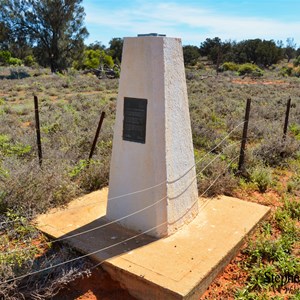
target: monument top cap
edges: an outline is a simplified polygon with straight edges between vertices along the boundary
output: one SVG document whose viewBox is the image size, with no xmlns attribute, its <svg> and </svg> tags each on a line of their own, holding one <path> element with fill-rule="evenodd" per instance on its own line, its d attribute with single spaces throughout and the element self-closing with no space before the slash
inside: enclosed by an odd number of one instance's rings
<svg viewBox="0 0 300 300">
<path fill-rule="evenodd" d="M 151 36 L 160 37 L 164 37 L 167 35 L 165 34 L 151 33 L 147 34 L 139 34 L 136 36 L 140 37 Z"/>
</svg>

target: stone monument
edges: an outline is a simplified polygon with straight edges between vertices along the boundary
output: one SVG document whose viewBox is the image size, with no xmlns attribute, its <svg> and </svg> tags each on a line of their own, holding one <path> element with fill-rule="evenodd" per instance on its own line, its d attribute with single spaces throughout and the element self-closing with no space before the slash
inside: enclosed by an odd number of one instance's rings
<svg viewBox="0 0 300 300">
<path fill-rule="evenodd" d="M 123 226 L 139 232 L 145 232 L 156 237 L 162 237 L 170 235 L 183 225 L 188 223 L 198 214 L 198 197 L 194 157 L 183 56 L 181 39 L 155 34 L 124 38 L 123 51 L 113 143 L 113 147 L 110 171 L 109 191 L 106 217 L 112 221 L 116 220 Z"/>
</svg>

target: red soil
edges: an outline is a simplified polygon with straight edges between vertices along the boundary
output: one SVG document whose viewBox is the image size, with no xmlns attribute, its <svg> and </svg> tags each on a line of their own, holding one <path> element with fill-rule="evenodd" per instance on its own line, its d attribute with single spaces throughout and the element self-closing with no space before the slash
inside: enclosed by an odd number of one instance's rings
<svg viewBox="0 0 300 300">
<path fill-rule="evenodd" d="M 104 271 L 100 268 L 98 268 L 93 271 L 91 276 L 82 279 L 80 278 L 72 282 L 56 296 L 52 300 L 115 300 L 133 300 L 136 299 L 129 295 L 127 291 L 121 288 L 120 284 L 112 280 L 110 276 Z"/>
<path fill-rule="evenodd" d="M 233 82 L 231 83 L 239 84 L 243 84 L 260 85 L 288 85 L 290 84 L 281 80 L 267 81 L 262 80 L 260 81 L 256 81 L 252 79 L 248 79 L 244 80 L 240 79 L 235 79 L 231 81 Z"/>
</svg>

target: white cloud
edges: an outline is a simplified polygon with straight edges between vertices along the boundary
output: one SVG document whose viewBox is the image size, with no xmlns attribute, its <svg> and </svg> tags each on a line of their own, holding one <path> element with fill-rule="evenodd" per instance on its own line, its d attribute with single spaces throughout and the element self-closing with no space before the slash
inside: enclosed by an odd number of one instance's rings
<svg viewBox="0 0 300 300">
<path fill-rule="evenodd" d="M 119 30 L 135 36 L 138 33 L 147 33 L 152 32 L 165 33 L 169 36 L 181 36 L 184 42 L 193 43 L 197 44 L 209 37 L 213 37 L 217 36 L 223 39 L 239 40 L 253 38 L 261 38 L 279 40 L 285 41 L 287 37 L 296 37 L 300 35 L 300 22 L 284 22 L 273 19 L 265 18 L 249 17 L 231 16 L 224 14 L 217 13 L 213 10 L 203 9 L 201 7 L 172 3 L 157 3 L 153 6 L 147 2 L 140 1 L 138 6 L 131 8 L 119 8 L 106 10 L 98 7 L 86 7 L 86 20 L 87 24 L 93 24 L 99 26 L 100 33 L 102 28 L 110 29 L 115 32 Z"/>
</svg>

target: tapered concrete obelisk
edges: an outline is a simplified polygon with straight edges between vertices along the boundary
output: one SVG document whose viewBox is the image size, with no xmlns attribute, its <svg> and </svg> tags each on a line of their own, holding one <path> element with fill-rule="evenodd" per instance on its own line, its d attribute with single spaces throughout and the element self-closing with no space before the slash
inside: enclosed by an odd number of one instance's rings
<svg viewBox="0 0 300 300">
<path fill-rule="evenodd" d="M 140 36 L 124 39 L 123 51 L 113 143 L 113 147 L 110 171 L 109 192 L 106 217 L 110 220 L 116 220 L 125 227 L 159 237 L 167 236 L 173 233 L 183 225 L 191 221 L 198 213 L 198 198 L 195 167 L 185 74 L 181 39 L 162 36 Z"/>
</svg>

